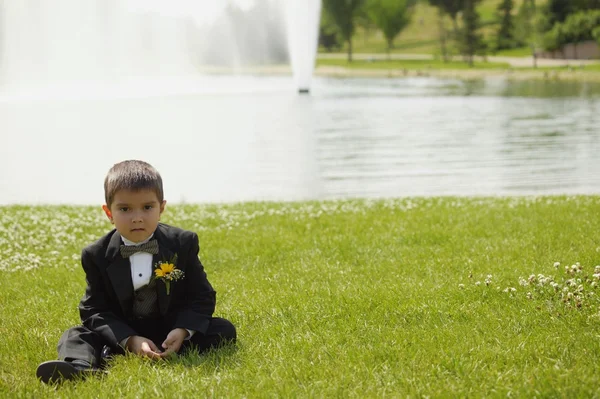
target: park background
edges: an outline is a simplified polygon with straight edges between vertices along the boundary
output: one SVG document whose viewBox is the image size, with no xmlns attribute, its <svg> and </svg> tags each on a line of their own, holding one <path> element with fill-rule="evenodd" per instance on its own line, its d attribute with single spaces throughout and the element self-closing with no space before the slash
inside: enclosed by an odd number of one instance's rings
<svg viewBox="0 0 600 399">
<path fill-rule="evenodd" d="M 314 25 L 300 27 L 321 40 L 317 54 L 299 56 L 315 71 L 308 81 L 296 80 L 288 27 L 307 15 L 285 15 L 285 1 L 240 1 L 215 11 L 213 2 L 90 1 L 18 2 L 0 1 L 0 159 L 0 308 L 0 396 L 11 397 L 369 397 L 597 397 L 600 347 L 599 252 L 600 168 L 598 164 L 600 108 L 599 66 L 593 54 L 598 38 L 598 2 L 590 1 L 324 1 Z M 103 178 L 110 165 L 128 157 L 150 161 L 163 174 L 168 205 L 162 220 L 199 233 L 202 261 L 217 292 L 217 313 L 238 325 L 239 345 L 200 356 L 191 355 L 156 364 L 129 356 L 116 359 L 104 376 L 47 387 L 34 378 L 38 363 L 56 357 L 55 345 L 63 330 L 79 322 L 77 305 L 86 283 L 78 260 L 82 248 L 112 228 L 101 212 Z M 377 25 L 404 27 L 388 42 Z"/>
</svg>

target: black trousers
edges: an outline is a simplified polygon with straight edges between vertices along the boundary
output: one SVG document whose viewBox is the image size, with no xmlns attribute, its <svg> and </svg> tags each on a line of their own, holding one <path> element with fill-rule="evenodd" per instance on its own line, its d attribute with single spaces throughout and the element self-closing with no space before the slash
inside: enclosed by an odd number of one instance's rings
<svg viewBox="0 0 600 399">
<path fill-rule="evenodd" d="M 76 326 L 65 331 L 58 342 L 58 359 L 63 360 L 85 360 L 95 367 L 102 366 L 101 354 L 104 347 L 109 345 L 101 336 L 83 326 Z M 184 341 L 179 351 L 181 353 L 193 348 L 201 352 L 218 347 L 229 342 L 236 342 L 236 330 L 234 325 L 228 320 L 221 318 L 212 318 L 206 334 L 196 333 L 188 340 Z M 152 340 L 158 348 L 162 349 L 161 345 L 172 328 L 164 323 L 162 319 L 143 319 L 131 323 L 139 335 Z M 125 353 L 121 346 L 111 347 L 112 353 L 121 354 Z"/>
</svg>

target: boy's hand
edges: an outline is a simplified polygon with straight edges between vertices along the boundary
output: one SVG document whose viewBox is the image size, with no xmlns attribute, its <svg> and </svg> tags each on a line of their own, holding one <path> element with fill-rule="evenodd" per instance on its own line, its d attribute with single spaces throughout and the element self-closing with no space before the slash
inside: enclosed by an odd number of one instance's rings
<svg viewBox="0 0 600 399">
<path fill-rule="evenodd" d="M 185 339 L 189 334 L 187 330 L 182 328 L 177 328 L 170 331 L 170 332 L 162 344 L 162 346 L 165 350 L 160 356 L 164 358 L 169 356 L 170 354 L 175 353 L 179 350 L 182 344 Z"/>
<path fill-rule="evenodd" d="M 131 336 L 127 342 L 127 349 L 137 355 L 142 356 L 148 357 L 152 359 L 161 359 L 161 354 L 159 348 L 155 345 L 153 341 L 141 336 Z"/>
</svg>

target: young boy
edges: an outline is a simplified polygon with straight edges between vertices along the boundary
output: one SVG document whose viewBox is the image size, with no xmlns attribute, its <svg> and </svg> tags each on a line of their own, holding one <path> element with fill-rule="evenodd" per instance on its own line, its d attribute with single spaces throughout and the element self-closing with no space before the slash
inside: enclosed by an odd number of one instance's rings
<svg viewBox="0 0 600 399">
<path fill-rule="evenodd" d="M 79 306 L 82 325 L 71 328 L 64 333 L 58 342 L 58 361 L 49 361 L 38 365 L 37 376 L 45 383 L 81 376 L 98 369 L 106 356 L 127 351 L 154 359 L 160 359 L 194 346 L 199 352 L 236 340 L 236 328 L 226 319 L 212 317 L 215 308 L 216 296 L 198 257 L 199 247 L 198 236 L 194 233 L 158 222 L 167 202 L 163 198 L 162 176 L 151 165 L 142 161 L 131 160 L 116 164 L 109 171 L 104 182 L 106 204 L 102 208 L 115 229 L 82 251 L 82 265 L 86 275 L 87 288 Z"/>
</svg>

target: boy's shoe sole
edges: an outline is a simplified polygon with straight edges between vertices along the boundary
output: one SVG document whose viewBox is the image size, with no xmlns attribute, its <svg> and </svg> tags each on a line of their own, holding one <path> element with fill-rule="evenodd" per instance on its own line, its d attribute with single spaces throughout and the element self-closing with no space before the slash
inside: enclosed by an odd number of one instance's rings
<svg viewBox="0 0 600 399">
<path fill-rule="evenodd" d="M 36 376 L 43 382 L 48 384 L 65 380 L 72 380 L 83 374 L 82 370 L 77 368 L 69 362 L 56 360 L 54 361 L 47 361 L 40 364 L 37 369 Z"/>
</svg>

